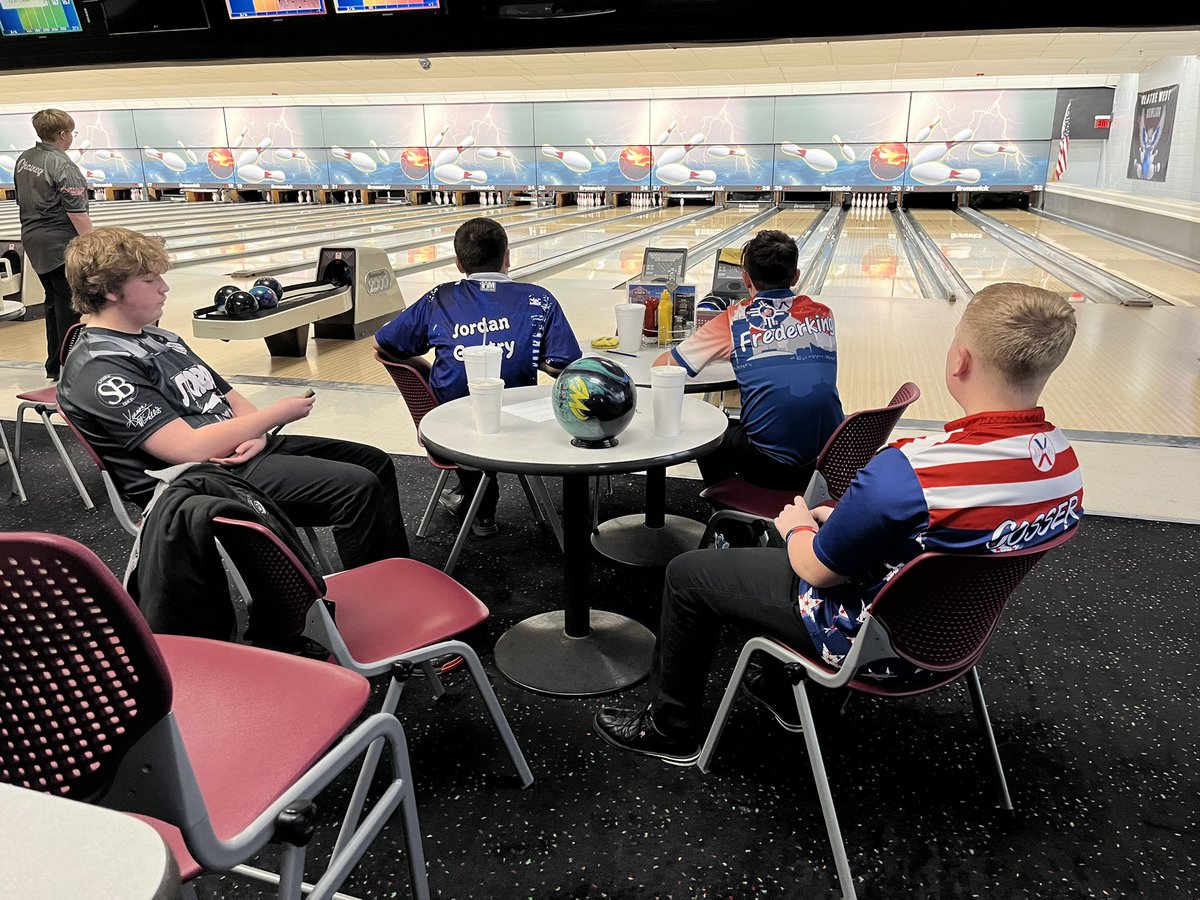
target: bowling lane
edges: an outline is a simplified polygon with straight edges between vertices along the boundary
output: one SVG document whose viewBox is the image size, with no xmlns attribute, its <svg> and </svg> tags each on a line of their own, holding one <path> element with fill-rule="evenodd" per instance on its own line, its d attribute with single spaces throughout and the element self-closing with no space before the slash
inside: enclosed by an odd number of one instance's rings
<svg viewBox="0 0 1200 900">
<path fill-rule="evenodd" d="M 1200 273 L 1153 255 L 1029 211 L 1013 210 L 988 210 L 990 216 L 1091 263 L 1172 303 L 1193 306 L 1200 305 Z"/>
<path fill-rule="evenodd" d="M 1004 281 L 1021 283 L 1041 287 L 1067 297 L 1081 289 L 1066 284 L 1039 266 L 994 239 L 966 219 L 951 210 L 920 209 L 912 211 L 913 217 L 926 231 L 973 291 L 977 291 L 990 284 Z"/>
<path fill-rule="evenodd" d="M 781 230 L 795 238 L 800 236 L 814 220 L 824 214 L 825 209 L 788 209 L 778 211 L 772 218 L 756 227 L 756 231 L 769 230 Z M 711 289 L 716 252 L 709 252 L 703 259 L 693 260 L 689 258 L 689 265 L 685 279 L 686 283 L 697 285 L 698 298 L 705 296 Z M 728 245 L 740 247 L 751 235 L 747 235 L 733 241 Z"/>
<path fill-rule="evenodd" d="M 851 208 L 838 238 L 828 272 L 820 292 L 822 296 L 850 295 L 872 297 L 919 298 L 923 296 L 899 237 L 891 212 L 885 208 Z"/>
</svg>

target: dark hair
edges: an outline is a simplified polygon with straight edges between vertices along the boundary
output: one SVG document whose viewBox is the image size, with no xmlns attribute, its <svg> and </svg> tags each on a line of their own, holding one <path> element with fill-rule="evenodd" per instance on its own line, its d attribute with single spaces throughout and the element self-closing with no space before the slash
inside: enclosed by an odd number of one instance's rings
<svg viewBox="0 0 1200 900">
<path fill-rule="evenodd" d="M 790 288 L 794 279 L 798 260 L 798 248 L 794 240 L 784 232 L 776 230 L 766 230 L 760 232 L 742 247 L 742 265 L 756 289 L 760 291 L 773 289 Z"/>
<path fill-rule="evenodd" d="M 504 228 L 492 218 L 478 217 L 465 222 L 456 230 L 454 238 L 454 248 L 456 257 L 466 274 L 478 272 L 497 272 L 501 269 L 508 246 L 508 239 Z"/>
</svg>

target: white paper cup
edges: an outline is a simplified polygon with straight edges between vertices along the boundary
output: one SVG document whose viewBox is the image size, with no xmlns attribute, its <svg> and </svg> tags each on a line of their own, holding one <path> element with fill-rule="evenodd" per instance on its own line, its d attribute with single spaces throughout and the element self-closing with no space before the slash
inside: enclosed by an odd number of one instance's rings
<svg viewBox="0 0 1200 900">
<path fill-rule="evenodd" d="M 496 344 L 478 345 L 463 348 L 463 358 L 468 384 L 473 380 L 500 378 L 503 350 Z"/>
<path fill-rule="evenodd" d="M 655 366 L 650 368 L 650 382 L 653 407 L 653 433 L 660 437 L 677 437 L 680 433 L 685 381 L 687 376 L 686 370 L 677 366 Z"/>
<path fill-rule="evenodd" d="M 623 352 L 637 353 L 641 348 L 642 332 L 645 313 L 644 305 L 631 303 L 615 304 L 615 311 L 617 334 L 619 341 L 619 349 Z"/>
<path fill-rule="evenodd" d="M 480 434 L 490 434 L 499 432 L 501 428 L 502 396 L 504 382 L 498 378 L 482 378 L 468 381 L 472 409 L 476 430 Z"/>
</svg>

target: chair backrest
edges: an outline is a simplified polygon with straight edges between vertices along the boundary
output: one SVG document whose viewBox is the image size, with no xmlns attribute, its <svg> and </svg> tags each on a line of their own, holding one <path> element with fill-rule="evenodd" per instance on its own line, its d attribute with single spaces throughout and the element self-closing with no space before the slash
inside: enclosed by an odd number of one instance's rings
<svg viewBox="0 0 1200 900">
<path fill-rule="evenodd" d="M 977 554 L 925 553 L 912 560 L 885 585 L 870 607 L 871 616 L 885 631 L 896 655 L 926 670 L 954 675 L 968 671 L 981 657 L 1000 622 L 1006 602 L 1023 578 L 1046 553 L 1069 540 L 1076 533 L 1075 528 L 1040 545 L 1016 551 Z"/>
<path fill-rule="evenodd" d="M 79 800 L 91 800 L 105 794 L 127 750 L 170 712 L 173 688 L 168 671 L 144 617 L 120 583 L 91 550 L 64 537 L 30 532 L 0 533 L 0 698 L 0 781 Z"/>
<path fill-rule="evenodd" d="M 60 365 L 65 364 L 67 358 L 70 352 L 78 342 L 86 325 L 80 321 L 69 326 L 63 337 L 63 341 L 60 347 Z"/>
<path fill-rule="evenodd" d="M 222 517 L 213 517 L 213 534 L 225 556 L 236 570 L 236 580 L 240 578 L 239 589 L 244 589 L 251 605 L 249 636 L 270 635 L 272 639 L 287 639 L 304 633 L 308 608 L 324 594 L 305 566 L 274 532 L 259 523 Z"/>
<path fill-rule="evenodd" d="M 112 509 L 119 523 L 132 537 L 137 535 L 139 526 L 130 516 L 111 472 L 103 459 L 77 425 L 60 405 L 58 410 L 59 414 L 87 454 L 100 471 L 103 484 Z"/>
<path fill-rule="evenodd" d="M 825 479 L 829 496 L 835 500 L 840 499 L 857 473 L 873 456 L 885 442 L 907 408 L 920 397 L 921 393 L 916 383 L 908 382 L 899 389 L 886 407 L 857 411 L 846 417 L 830 437 L 818 457 L 816 469 Z"/>
<path fill-rule="evenodd" d="M 390 359 L 377 351 L 375 357 L 385 368 L 403 397 L 418 433 L 418 442 L 421 443 L 419 430 L 421 421 L 428 412 L 439 405 L 439 401 L 428 384 L 430 368 L 429 363 L 421 357 L 413 357 L 403 361 Z"/>
</svg>

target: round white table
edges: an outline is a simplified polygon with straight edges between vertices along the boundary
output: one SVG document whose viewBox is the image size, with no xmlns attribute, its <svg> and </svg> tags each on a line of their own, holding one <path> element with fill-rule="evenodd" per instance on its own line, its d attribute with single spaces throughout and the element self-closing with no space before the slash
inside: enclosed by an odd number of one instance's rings
<svg viewBox="0 0 1200 900">
<path fill-rule="evenodd" d="M 647 470 L 645 513 L 620 516 L 601 523 L 592 535 L 592 543 L 606 558 L 629 565 L 644 567 L 660 566 L 681 553 L 697 547 L 705 529 L 705 523 L 686 517 L 665 514 L 665 467 L 659 466 Z M 666 348 L 652 347 L 643 349 L 634 356 L 612 350 L 593 350 L 588 355 L 605 356 L 627 370 L 637 387 L 650 387 L 650 370 L 654 361 Z M 709 365 L 685 381 L 685 393 L 707 393 L 736 388 L 738 384 L 729 360 L 722 360 Z"/>
<path fill-rule="evenodd" d="M 614 447 L 599 449 L 576 448 L 555 418 L 536 422 L 505 411 L 500 433 L 482 435 L 475 431 L 469 396 L 440 405 L 423 417 L 419 433 L 426 447 L 440 458 L 483 471 L 563 477 L 563 505 L 565 608 L 531 617 L 511 627 L 498 641 L 495 651 L 496 667 L 514 683 L 537 692 L 560 696 L 587 696 L 612 692 L 635 684 L 647 675 L 655 637 L 646 627 L 622 615 L 589 608 L 593 592 L 591 548 L 589 544 L 588 476 L 658 469 L 693 458 L 718 445 L 726 427 L 726 417 L 717 407 L 685 396 L 680 436 L 664 439 L 653 434 L 650 391 L 641 391 L 635 416 Z M 506 389 L 503 393 L 504 407 L 535 401 L 538 409 L 550 410 L 551 385 Z"/>
</svg>

